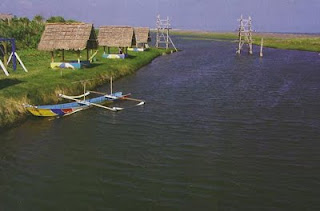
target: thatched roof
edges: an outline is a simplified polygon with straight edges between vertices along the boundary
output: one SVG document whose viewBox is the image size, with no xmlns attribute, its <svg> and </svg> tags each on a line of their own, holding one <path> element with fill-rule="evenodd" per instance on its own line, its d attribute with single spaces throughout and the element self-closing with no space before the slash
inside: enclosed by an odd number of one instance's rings
<svg viewBox="0 0 320 211">
<path fill-rule="evenodd" d="M 37 49 L 46 51 L 61 50 L 82 50 L 87 48 L 89 49 L 93 49 L 97 48 L 97 44 L 96 35 L 92 24 L 80 23 L 47 23 L 46 26 Z"/>
<path fill-rule="evenodd" d="M 150 29 L 147 27 L 135 27 L 134 30 L 135 33 L 136 43 L 149 43 L 147 42 L 151 41 L 150 33 Z"/>
<path fill-rule="evenodd" d="M 100 46 L 115 47 L 130 47 L 135 44 L 135 40 L 134 31 L 132 27 L 126 26 L 102 26 L 99 28 L 98 41 Z"/>
<path fill-rule="evenodd" d="M 0 20 L 10 20 L 15 17 L 11 14 L 0 14 Z"/>
</svg>

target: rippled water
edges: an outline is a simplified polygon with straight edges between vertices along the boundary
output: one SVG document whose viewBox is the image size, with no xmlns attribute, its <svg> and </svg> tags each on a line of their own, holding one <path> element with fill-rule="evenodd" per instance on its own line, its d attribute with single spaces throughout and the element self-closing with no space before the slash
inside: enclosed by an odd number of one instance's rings
<svg viewBox="0 0 320 211">
<path fill-rule="evenodd" d="M 263 60 L 256 55 L 235 57 L 235 43 L 210 41 L 192 41 L 175 37 L 176 43 L 183 51 L 178 53 L 158 58 L 135 74 L 114 82 L 114 89 L 132 93 L 133 97 L 142 98 L 147 101 L 147 105 L 115 113 L 97 109 L 90 109 L 65 118 L 51 120 L 32 118 L 20 126 L 0 134 L 0 210 L 218 210 L 318 210 L 320 206 L 318 199 L 320 194 L 320 154 L 320 58 L 317 53 L 269 49 L 265 49 Z M 107 85 L 99 90 L 109 89 Z"/>
</svg>

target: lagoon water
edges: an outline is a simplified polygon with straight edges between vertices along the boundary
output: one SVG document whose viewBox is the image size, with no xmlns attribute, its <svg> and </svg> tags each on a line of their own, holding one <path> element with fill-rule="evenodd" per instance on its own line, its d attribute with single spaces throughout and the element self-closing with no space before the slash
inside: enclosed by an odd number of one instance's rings
<svg viewBox="0 0 320 211">
<path fill-rule="evenodd" d="M 143 98 L 147 103 L 142 107 L 136 107 L 116 113 L 94 108 L 60 119 L 50 119 L 30 118 L 23 124 L 0 134 L 0 210 L 320 210 L 320 178 L 320 56 L 316 53 L 270 49 L 266 48 L 262 59 L 258 57 L 258 49 L 254 49 L 255 55 L 249 56 L 244 53 L 240 56 L 235 55 L 236 43 L 208 40 L 191 40 L 175 36 L 176 45 L 183 50 L 174 54 L 160 57 L 133 75 L 120 79 L 114 83 L 114 90 L 133 93 L 132 97 Z M 98 90 L 109 90 L 107 85 Z"/>
</svg>

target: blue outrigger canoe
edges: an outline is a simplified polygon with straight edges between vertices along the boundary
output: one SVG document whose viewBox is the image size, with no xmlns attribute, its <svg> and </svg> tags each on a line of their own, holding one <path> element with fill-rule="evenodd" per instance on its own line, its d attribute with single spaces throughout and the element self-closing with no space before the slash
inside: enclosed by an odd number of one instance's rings
<svg viewBox="0 0 320 211">
<path fill-rule="evenodd" d="M 45 117 L 64 116 L 72 114 L 94 106 L 97 107 L 112 111 L 116 111 L 123 110 L 123 108 L 117 107 L 109 107 L 102 104 L 110 103 L 121 100 L 129 100 L 138 102 L 137 106 L 143 105 L 145 102 L 139 99 L 129 98 L 130 94 L 123 95 L 122 92 L 118 92 L 112 93 L 112 78 L 111 76 L 110 84 L 110 88 L 111 94 L 109 94 L 93 91 L 87 91 L 86 93 L 85 87 L 85 83 L 84 84 L 84 94 L 77 96 L 70 96 L 62 94 L 59 94 L 59 97 L 70 100 L 75 102 L 52 105 L 42 105 L 38 106 L 28 105 L 24 105 L 29 112 L 35 116 Z M 92 93 L 102 95 L 102 96 L 89 99 L 85 98 Z M 79 81 L 82 82 L 86 82 L 87 81 Z"/>
<path fill-rule="evenodd" d="M 79 96 L 69 96 L 60 94 L 59 97 L 75 101 L 76 102 L 67 103 L 52 105 L 43 105 L 37 106 L 29 105 L 25 105 L 25 108 L 32 114 L 36 116 L 46 117 L 61 116 L 69 115 L 74 113 L 94 106 L 106 109 L 113 111 L 117 111 L 122 110 L 122 108 L 116 107 L 109 107 L 102 105 L 110 102 L 110 103 L 115 101 L 127 99 L 132 99 L 127 97 L 130 95 L 122 95 L 122 92 L 117 92 L 110 95 L 104 95 L 99 97 L 88 99 L 84 99 L 80 100 L 79 98 L 84 97 L 91 93 L 92 92 L 88 92 L 84 94 Z"/>
</svg>

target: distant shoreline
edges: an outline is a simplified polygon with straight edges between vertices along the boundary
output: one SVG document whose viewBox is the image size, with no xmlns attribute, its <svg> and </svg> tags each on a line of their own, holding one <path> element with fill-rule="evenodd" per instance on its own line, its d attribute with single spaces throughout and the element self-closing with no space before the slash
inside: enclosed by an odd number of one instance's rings
<svg viewBox="0 0 320 211">
<path fill-rule="evenodd" d="M 264 47 L 276 48 L 281 49 L 296 50 L 316 52 L 320 52 L 320 34 L 304 34 L 282 33 L 265 33 L 253 32 L 253 45 L 260 45 L 261 38 L 265 39 L 264 40 Z M 192 39 L 214 39 L 237 40 L 238 38 L 237 32 L 217 32 L 201 31 L 179 30 L 172 30 L 170 34 L 176 35 L 189 37 L 187 38 Z"/>
<path fill-rule="evenodd" d="M 291 37 L 320 37 L 320 32 L 318 33 L 307 33 L 289 32 L 255 32 L 254 30 L 253 34 L 269 36 L 281 36 L 287 35 Z M 236 34 L 239 32 L 235 31 L 215 31 L 197 30 L 188 30 L 176 29 L 172 29 L 172 33 L 179 32 L 197 33 L 215 34 Z"/>
</svg>

